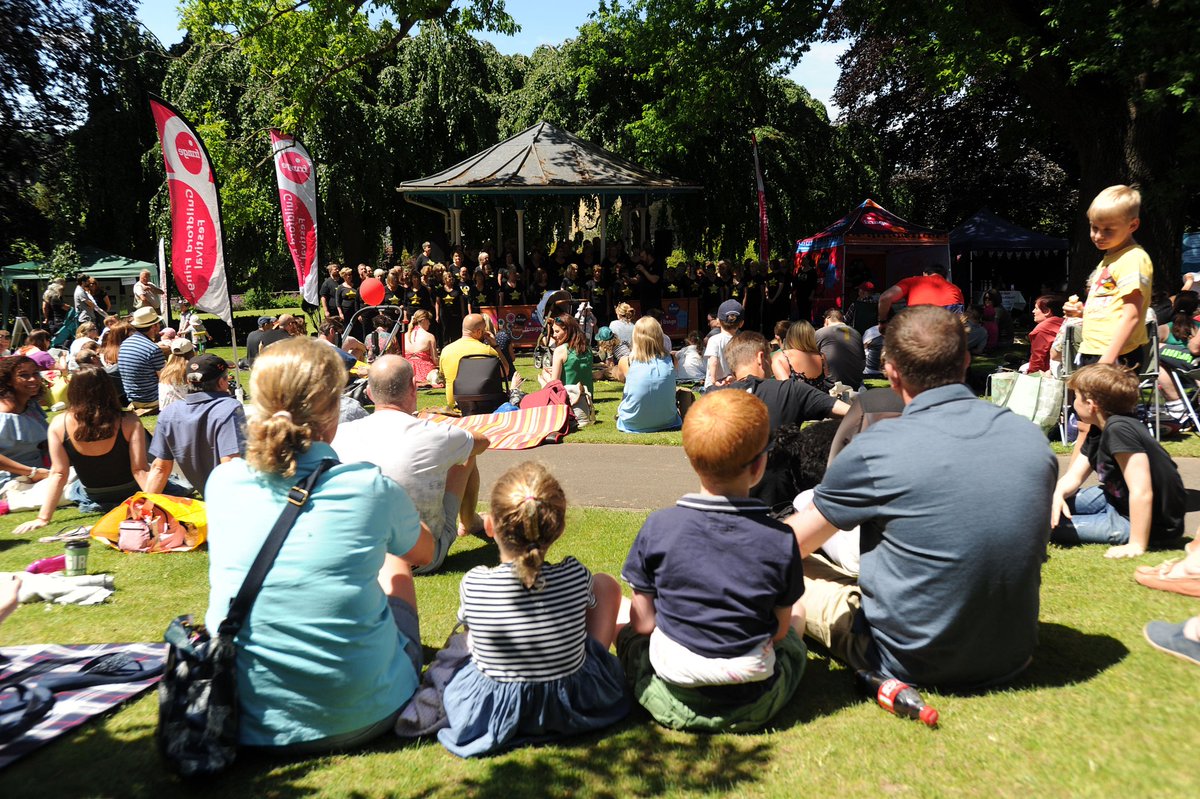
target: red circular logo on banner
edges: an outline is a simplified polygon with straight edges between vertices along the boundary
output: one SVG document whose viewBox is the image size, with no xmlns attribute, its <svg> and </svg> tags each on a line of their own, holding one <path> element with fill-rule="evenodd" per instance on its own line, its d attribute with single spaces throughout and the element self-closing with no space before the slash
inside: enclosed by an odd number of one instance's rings
<svg viewBox="0 0 1200 799">
<path fill-rule="evenodd" d="M 292 150 L 285 150 L 280 155 L 278 161 L 279 169 L 286 178 L 297 184 L 303 184 L 309 179 L 312 167 L 310 161 Z"/>
<path fill-rule="evenodd" d="M 203 160 L 199 144 L 191 134 L 186 132 L 180 132 L 175 139 L 175 146 L 179 161 L 187 171 L 195 175 L 199 175 L 203 168 Z"/>
</svg>

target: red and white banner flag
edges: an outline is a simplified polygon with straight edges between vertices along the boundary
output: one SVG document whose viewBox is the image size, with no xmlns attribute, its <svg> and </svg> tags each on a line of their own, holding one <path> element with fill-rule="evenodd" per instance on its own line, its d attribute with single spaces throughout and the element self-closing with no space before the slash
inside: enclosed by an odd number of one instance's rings
<svg viewBox="0 0 1200 799">
<path fill-rule="evenodd" d="M 168 182 L 172 222 L 171 263 L 174 282 L 184 300 L 197 309 L 216 315 L 232 327 L 232 314 L 225 269 L 218 189 L 209 156 L 193 126 L 174 108 L 158 97 L 151 95 L 150 102 L 162 149 Z"/>
<path fill-rule="evenodd" d="M 757 195 L 759 208 L 759 244 L 760 258 L 763 264 L 768 264 L 768 224 L 764 184 L 759 162 L 756 135 L 752 132 L 752 139 L 753 155 L 756 174 Z"/>
<path fill-rule="evenodd" d="M 295 137 L 273 129 L 270 132 L 285 233 L 296 271 L 299 288 L 305 301 L 312 305 L 318 305 L 318 289 L 319 271 L 315 268 L 318 255 L 317 244 L 317 180 L 315 164 L 303 146 Z"/>
</svg>

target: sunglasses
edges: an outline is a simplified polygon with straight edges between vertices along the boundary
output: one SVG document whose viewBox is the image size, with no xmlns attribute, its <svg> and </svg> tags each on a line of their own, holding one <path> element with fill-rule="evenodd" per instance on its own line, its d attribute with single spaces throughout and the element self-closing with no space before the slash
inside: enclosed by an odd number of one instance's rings
<svg viewBox="0 0 1200 799">
<path fill-rule="evenodd" d="M 742 465 L 743 469 L 753 465 L 759 458 L 769 454 L 773 449 L 775 442 L 774 438 L 769 438 L 766 446 L 749 461 Z"/>
</svg>

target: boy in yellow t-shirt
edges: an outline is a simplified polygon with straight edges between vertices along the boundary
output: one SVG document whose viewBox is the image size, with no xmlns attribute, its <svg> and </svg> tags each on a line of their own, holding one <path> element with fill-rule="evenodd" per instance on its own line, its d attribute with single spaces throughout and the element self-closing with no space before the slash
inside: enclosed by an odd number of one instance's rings
<svg viewBox="0 0 1200 799">
<path fill-rule="evenodd" d="M 1151 294 L 1153 267 L 1149 256 L 1132 238 L 1140 223 L 1140 192 L 1123 184 L 1105 188 L 1096 196 L 1088 210 L 1092 243 L 1105 254 L 1088 281 L 1088 294 L 1083 314 L 1083 339 L 1079 350 L 1081 366 L 1091 363 L 1119 363 L 1136 369 L 1141 361 L 1142 349 L 1148 341 L 1145 317 Z"/>
</svg>

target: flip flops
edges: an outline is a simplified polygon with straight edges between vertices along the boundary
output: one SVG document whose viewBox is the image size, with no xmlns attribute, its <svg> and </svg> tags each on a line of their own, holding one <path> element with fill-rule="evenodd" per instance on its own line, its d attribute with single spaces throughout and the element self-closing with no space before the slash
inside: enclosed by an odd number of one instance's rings
<svg viewBox="0 0 1200 799">
<path fill-rule="evenodd" d="M 1200 572 L 1194 572 L 1187 568 L 1184 561 L 1176 560 L 1169 560 L 1156 567 L 1140 566 L 1135 570 L 1134 577 L 1138 583 L 1152 589 L 1166 591 L 1193 597 L 1200 597 Z"/>
<path fill-rule="evenodd" d="M 18 683 L 0 690 L 0 744 L 15 740 L 45 717 L 55 703 L 54 695 L 48 689 L 32 684 Z"/>
<path fill-rule="evenodd" d="M 1152 621 L 1145 626 L 1143 632 L 1148 643 L 1155 648 L 1196 665 L 1200 665 L 1200 643 L 1187 638 L 1183 633 L 1187 622 L 1175 623 Z"/>
</svg>

